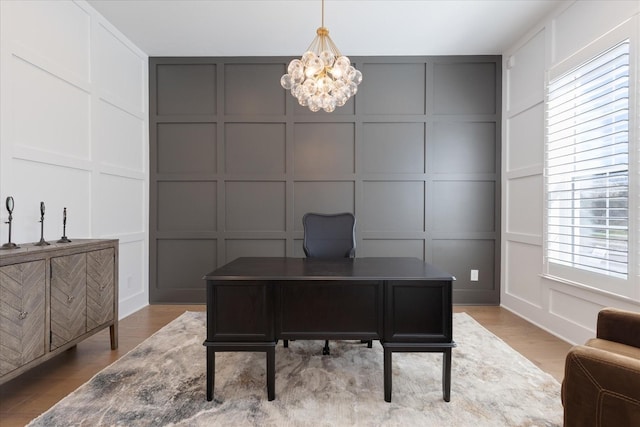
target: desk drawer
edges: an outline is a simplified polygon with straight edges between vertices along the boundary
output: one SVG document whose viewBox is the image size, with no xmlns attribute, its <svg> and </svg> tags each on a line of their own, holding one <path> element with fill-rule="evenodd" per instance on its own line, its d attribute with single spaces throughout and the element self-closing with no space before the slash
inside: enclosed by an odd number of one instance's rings
<svg viewBox="0 0 640 427">
<path fill-rule="evenodd" d="M 277 297 L 276 335 L 283 339 L 303 338 L 334 339 L 379 339 L 382 335 L 383 316 L 382 291 L 382 282 L 372 281 L 288 281 L 278 284 L 276 289 Z"/>
</svg>

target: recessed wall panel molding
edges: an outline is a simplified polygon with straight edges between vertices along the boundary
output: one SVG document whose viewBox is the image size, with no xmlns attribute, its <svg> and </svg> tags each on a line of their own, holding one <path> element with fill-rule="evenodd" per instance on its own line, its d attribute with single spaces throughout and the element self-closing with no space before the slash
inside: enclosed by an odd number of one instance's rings
<svg viewBox="0 0 640 427">
<path fill-rule="evenodd" d="M 18 53 L 24 49 L 33 53 L 29 58 L 38 57 L 43 58 L 43 62 L 53 67 L 46 66 L 45 68 L 63 69 L 87 83 L 90 79 L 90 35 L 91 17 L 85 10 L 73 2 L 54 2 L 17 1 L 11 2 L 10 11 L 13 16 L 12 40 L 17 44 Z M 61 25 L 60 22 L 73 22 L 73 25 Z M 20 25 L 20 22 L 28 22 L 30 25 Z M 38 66 L 46 65 L 38 61 Z"/>
<path fill-rule="evenodd" d="M 13 113 L 12 121 L 14 132 L 14 143 L 82 159 L 89 159 L 91 155 L 90 134 L 90 113 L 91 97 L 89 93 L 31 64 L 14 57 L 11 63 L 12 72 L 16 77 L 11 88 L 13 104 L 8 107 Z"/>
<path fill-rule="evenodd" d="M 157 163 L 151 167 L 159 174 L 215 174 L 217 170 L 217 125 L 213 123 L 158 123 L 157 127 L 156 140 L 156 153 Z"/>
<path fill-rule="evenodd" d="M 123 43 L 120 38 L 109 29 L 102 25 L 98 25 L 95 34 L 95 64 L 94 83 L 99 87 L 100 91 L 109 101 L 132 113 L 144 113 L 146 109 L 145 73 L 146 67 L 146 59 Z M 115 68 L 113 64 L 119 64 Z"/>
<path fill-rule="evenodd" d="M 396 174 L 419 173 L 425 173 L 425 123 L 363 123 L 363 141 L 362 145 L 363 157 L 363 173 L 392 173 Z"/>
<path fill-rule="evenodd" d="M 216 94 L 216 64 L 178 64 L 170 63 L 158 65 L 154 71 L 157 83 L 155 113 L 159 115 L 175 115 L 179 116 L 192 115 L 213 115 L 217 113 Z"/>
<path fill-rule="evenodd" d="M 456 277 L 456 289 L 465 290 L 484 290 L 498 292 L 498 287 L 495 280 L 499 273 L 499 266 L 494 257 L 495 247 L 495 241 L 491 239 L 487 240 L 479 239 L 469 240 L 447 239 L 445 240 L 434 240 L 432 248 L 434 264 L 439 266 Z M 477 280 L 471 280 L 471 270 L 477 271 Z"/>
<path fill-rule="evenodd" d="M 507 193 L 506 197 L 507 203 L 507 217 L 506 232 L 520 233 L 530 235 L 540 235 L 543 228 L 543 175 L 536 175 L 507 181 Z"/>
<path fill-rule="evenodd" d="M 97 155 L 103 165 L 140 172 L 144 171 L 146 162 L 144 144 L 144 134 L 146 130 L 145 121 L 109 103 L 99 100 L 96 105 L 95 113 L 97 120 L 92 130 L 94 143 L 97 148 Z M 124 157 L 122 153 L 128 153 Z"/>
<path fill-rule="evenodd" d="M 225 188 L 225 214 L 227 231 L 285 231 L 285 182 L 257 181 L 227 181 Z"/>
<path fill-rule="evenodd" d="M 40 201 L 45 202 L 44 240 L 55 241 L 63 235 L 62 212 L 67 207 L 66 235 L 72 240 L 80 238 L 118 238 L 122 247 L 121 272 L 130 278 L 131 293 L 120 291 L 119 316 L 124 317 L 148 304 L 148 203 L 148 75 L 147 56 L 111 25 L 85 1 L 1 1 L 0 6 L 0 85 L 2 92 L 0 155 L 0 194 L 14 196 L 16 206 L 12 239 L 18 243 L 37 242 L 40 237 Z M 6 226 L 0 229 L 0 241 L 6 241 Z M 137 246 L 129 255 L 122 246 Z M 120 277 L 120 285 L 128 283 Z"/>
<path fill-rule="evenodd" d="M 124 301 L 134 298 L 139 295 L 144 295 L 147 290 L 144 284 L 146 281 L 142 275 L 146 272 L 141 268 L 147 264 L 145 257 L 146 257 L 145 243 L 144 240 L 124 242 L 120 239 L 119 252 L 119 282 L 119 298 Z"/>
<path fill-rule="evenodd" d="M 605 306 L 599 304 L 590 299 L 585 299 L 571 293 L 570 291 L 566 292 L 556 289 L 551 289 L 549 295 L 549 312 L 554 315 L 569 322 L 591 331 L 595 332 L 595 320 L 599 311 Z"/>
<path fill-rule="evenodd" d="M 430 140 L 433 156 L 438 161 L 433 163 L 433 173 L 438 174 L 449 174 L 459 172 L 473 174 L 479 174 L 483 173 L 492 174 L 497 172 L 496 157 L 496 135 L 497 131 L 495 122 L 465 122 L 435 121 L 433 125 L 433 135 Z"/>
<path fill-rule="evenodd" d="M 217 183 L 213 181 L 209 182 L 203 181 L 163 181 L 158 184 L 158 202 L 157 207 L 158 231 L 162 232 L 169 231 L 201 231 L 208 232 L 217 230 Z"/>
<path fill-rule="evenodd" d="M 243 174 L 247 175 L 262 174 L 284 174 L 286 170 L 286 153 L 285 149 L 286 141 L 286 127 L 284 123 L 227 123 L 225 127 L 225 172 L 229 174 Z"/>
<path fill-rule="evenodd" d="M 434 87 L 433 97 L 434 113 L 438 115 L 449 115 L 454 114 L 461 115 L 470 114 L 491 115 L 498 114 L 496 98 L 497 92 L 496 67 L 499 65 L 492 61 L 484 63 L 474 62 L 443 62 L 437 61 L 434 65 L 434 79 L 437 83 Z"/>
<path fill-rule="evenodd" d="M 355 172 L 355 128 L 354 123 L 303 123 L 294 123 L 294 140 L 293 144 L 294 158 L 294 172 L 297 176 L 311 174 L 328 176 L 346 174 L 351 174 Z"/>
<path fill-rule="evenodd" d="M 454 287 L 454 299 L 470 303 L 497 303 L 499 295 L 500 149 L 501 57 L 364 57 L 351 59 L 365 76 L 357 94 L 333 113 L 311 112 L 280 87 L 279 81 L 291 57 L 151 58 L 150 65 L 150 261 L 150 301 L 155 302 L 204 302 L 205 286 L 185 287 L 180 281 L 179 269 L 200 268 L 200 276 L 240 256 L 304 256 L 302 216 L 309 212 L 329 213 L 352 212 L 356 215 L 356 256 L 404 256 L 436 261 L 457 272 L 479 264 L 481 282 Z M 186 261 L 189 254 L 202 261 L 201 267 Z M 181 210 L 189 210 L 189 219 L 183 223 Z M 166 268 L 163 263 L 173 262 L 173 253 L 180 262 Z"/>
<path fill-rule="evenodd" d="M 298 181 L 294 183 L 294 231 L 303 231 L 302 220 L 303 215 L 308 212 L 321 213 L 331 213 L 354 212 L 355 204 L 355 187 L 354 182 L 328 181 Z"/>
<path fill-rule="evenodd" d="M 266 64 L 237 63 L 224 65 L 225 93 L 224 102 L 226 115 L 283 115 L 285 111 L 285 97 L 286 93 L 279 84 L 264 84 L 268 81 L 279 83 L 281 75 L 287 72 L 283 64 Z"/>
<path fill-rule="evenodd" d="M 420 232 L 424 231 L 424 183 L 419 181 L 365 181 L 363 185 L 363 201 L 364 211 L 361 222 L 363 231 L 383 231 L 404 232 L 409 231 Z"/>
<path fill-rule="evenodd" d="M 17 242 L 37 242 L 40 237 L 40 202 L 44 200 L 46 208 L 46 220 L 44 224 L 44 232 L 45 240 L 59 239 L 62 235 L 62 214 L 64 206 L 68 211 L 67 232 L 69 238 L 92 238 L 91 231 L 92 194 L 91 196 L 92 176 L 91 171 L 69 168 L 50 164 L 21 160 L 13 160 L 14 183 L 12 192 L 15 200 L 15 205 L 12 241 Z M 33 179 L 33 177 L 47 177 L 44 179 Z"/>
<path fill-rule="evenodd" d="M 363 81 L 358 90 L 364 100 L 364 114 L 371 115 L 420 115 L 425 114 L 426 82 L 426 64 L 421 61 L 414 63 L 385 63 L 365 62 L 362 67 Z"/>
<path fill-rule="evenodd" d="M 507 166 L 507 171 L 510 171 L 527 168 L 534 166 L 542 166 L 544 160 L 543 156 L 544 138 L 544 104 L 541 102 L 507 119 L 507 133 L 510 143 L 507 151 L 508 155 L 506 160 Z"/>
<path fill-rule="evenodd" d="M 545 50 L 545 31 L 543 30 L 536 34 L 515 52 L 509 56 L 507 68 L 508 91 L 507 108 L 509 115 L 516 114 L 527 108 L 544 100 L 544 84 L 534 85 L 530 84 L 531 81 L 544 82 Z"/>
<path fill-rule="evenodd" d="M 144 211 L 138 208 L 140 201 L 144 200 L 145 188 L 145 183 L 143 179 L 137 179 L 102 173 L 98 175 L 96 186 L 96 192 L 93 196 L 93 203 L 95 208 L 94 219 L 94 230 L 100 235 L 109 236 L 123 234 L 144 233 L 146 220 L 143 215 Z"/>
<path fill-rule="evenodd" d="M 176 289 L 180 289 L 194 292 L 196 295 L 202 293 L 203 283 L 202 279 L 203 271 L 208 272 L 215 264 L 217 245 L 215 240 L 203 239 L 164 239 L 158 241 L 157 250 L 157 276 L 156 292 L 161 298 L 163 293 Z"/>
<path fill-rule="evenodd" d="M 542 260 L 542 248 L 539 246 L 510 241 L 506 243 L 508 256 L 506 259 L 505 269 L 506 273 L 505 281 L 506 285 L 505 292 L 506 293 L 536 307 L 542 307 L 544 302 L 542 298 L 542 289 L 540 285 L 542 270 L 542 262 L 536 262 L 531 260 Z"/>
<path fill-rule="evenodd" d="M 495 198 L 495 182 L 471 181 L 437 181 L 432 184 L 432 193 L 431 197 L 433 213 L 433 230 L 437 231 L 460 232 L 496 232 L 496 226 L 495 217 L 496 213 Z"/>
</svg>

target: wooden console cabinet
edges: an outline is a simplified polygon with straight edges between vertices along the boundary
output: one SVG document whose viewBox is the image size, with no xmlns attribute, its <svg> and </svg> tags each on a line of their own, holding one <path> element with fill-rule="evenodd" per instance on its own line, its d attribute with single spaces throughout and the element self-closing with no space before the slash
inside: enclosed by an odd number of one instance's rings
<svg viewBox="0 0 640 427">
<path fill-rule="evenodd" d="M 70 243 L 52 243 L 48 246 L 36 246 L 32 244 L 22 244 L 20 248 L 0 251 L 0 384 L 4 383 L 109 326 L 111 349 L 117 349 L 118 342 L 118 240 L 103 240 L 75 239 Z"/>
</svg>

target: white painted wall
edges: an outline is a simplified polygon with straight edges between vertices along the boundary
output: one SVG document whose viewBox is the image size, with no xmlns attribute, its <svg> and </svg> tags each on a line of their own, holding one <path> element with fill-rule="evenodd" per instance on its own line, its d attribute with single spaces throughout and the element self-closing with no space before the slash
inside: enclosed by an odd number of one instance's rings
<svg viewBox="0 0 640 427">
<path fill-rule="evenodd" d="M 0 202 L 0 242 L 5 243 L 8 237 L 6 196 L 14 196 L 15 206 L 12 239 L 15 243 L 34 242 L 40 239 L 39 202 L 46 203 L 44 234 L 46 240 L 58 240 L 62 234 L 62 211 L 65 206 L 68 212 L 67 233 L 68 238 L 119 238 L 119 312 L 121 318 L 148 304 L 148 57 L 121 34 L 86 2 L 65 1 L 0 1 Z"/>
<path fill-rule="evenodd" d="M 603 41 L 613 29 L 624 23 L 636 33 L 632 56 L 637 68 L 640 63 L 640 1 L 607 1 L 580 0 L 565 3 L 521 40 L 503 54 L 503 97 L 502 232 L 502 266 L 501 305 L 573 344 L 583 342 L 594 335 L 597 313 L 602 307 L 609 306 L 640 311 L 640 298 L 621 298 L 591 289 L 558 282 L 543 278 L 543 194 L 545 76 L 548 71 L 584 48 L 594 49 L 593 44 Z M 640 296 L 640 280 L 636 277 L 630 280 L 634 295 Z M 636 171 L 640 170 L 640 157 L 634 154 L 633 161 Z M 638 110 L 635 110 L 635 127 L 639 128 Z M 632 138 L 639 139 L 640 132 L 633 132 Z"/>
</svg>

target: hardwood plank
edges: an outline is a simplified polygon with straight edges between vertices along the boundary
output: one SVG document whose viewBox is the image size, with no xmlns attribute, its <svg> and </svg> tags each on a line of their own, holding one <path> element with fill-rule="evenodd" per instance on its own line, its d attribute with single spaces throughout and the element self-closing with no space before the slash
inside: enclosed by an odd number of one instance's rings
<svg viewBox="0 0 640 427">
<path fill-rule="evenodd" d="M 98 372 L 125 354 L 165 325 L 186 311 L 205 311 L 205 305 L 152 305 L 144 308 L 120 321 L 119 326 L 119 349 L 110 351 L 108 328 L 81 342 L 75 347 L 10 381 L 0 387 L 0 424 L 4 427 L 23 426 L 46 410 L 88 380 Z M 454 312 L 465 312 L 545 371 L 551 374 L 560 382 L 563 377 L 564 363 L 566 355 L 571 345 L 531 324 L 509 311 L 496 306 L 454 306 Z"/>
</svg>

